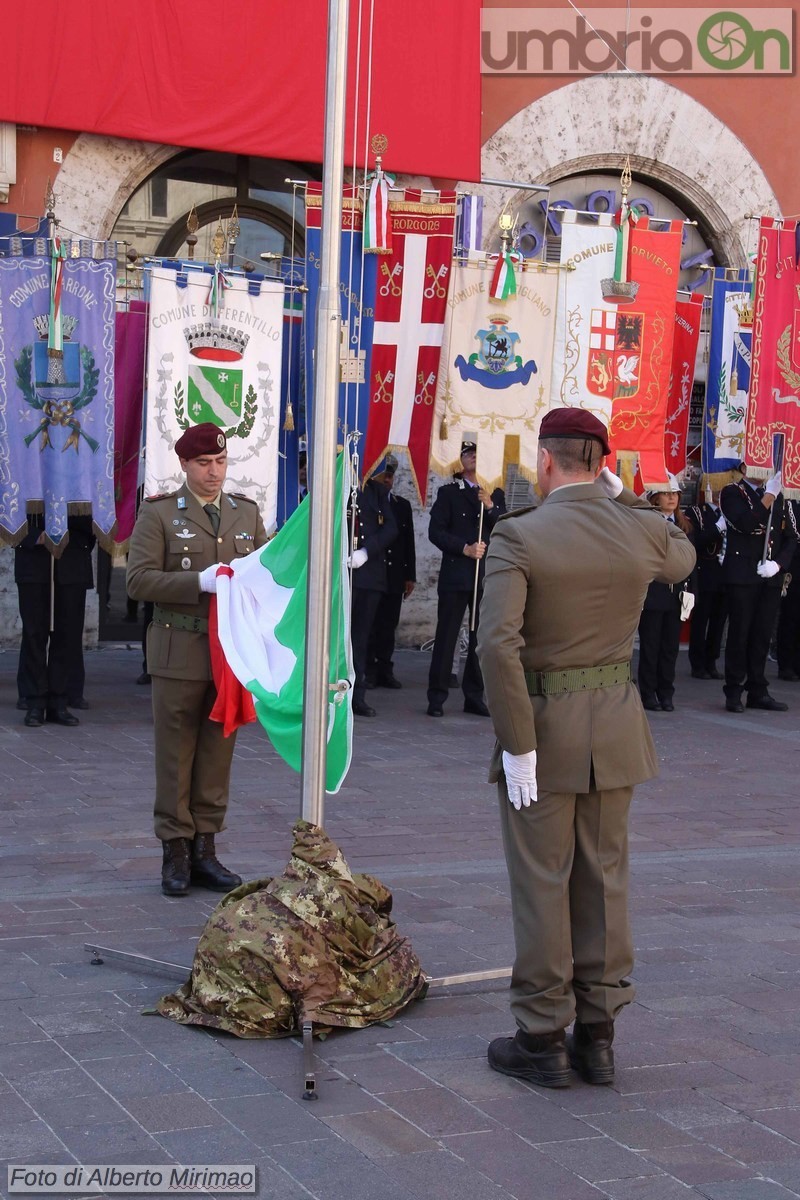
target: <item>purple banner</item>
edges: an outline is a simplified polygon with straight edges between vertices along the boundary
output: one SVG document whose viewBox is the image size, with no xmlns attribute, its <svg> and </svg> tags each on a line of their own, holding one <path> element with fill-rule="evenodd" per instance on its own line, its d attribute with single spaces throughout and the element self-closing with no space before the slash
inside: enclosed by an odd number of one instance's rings
<svg viewBox="0 0 800 1200">
<path fill-rule="evenodd" d="M 139 464 L 142 439 L 142 427 L 147 306 L 145 302 L 133 300 L 128 311 L 121 311 L 116 314 L 115 361 L 115 415 L 114 488 L 117 524 L 116 539 L 117 544 L 128 542 L 135 522 Z"/>
<path fill-rule="evenodd" d="M 0 258 L 0 540 L 15 544 L 26 532 L 26 508 L 44 512 L 45 531 L 49 546 L 57 552 L 67 533 L 67 514 L 92 514 L 97 535 L 108 544 L 114 532 L 115 512 L 113 483 L 115 266 L 112 261 L 70 257 L 63 262 L 60 309 L 63 349 L 48 349 L 51 266 L 50 257 Z"/>
</svg>

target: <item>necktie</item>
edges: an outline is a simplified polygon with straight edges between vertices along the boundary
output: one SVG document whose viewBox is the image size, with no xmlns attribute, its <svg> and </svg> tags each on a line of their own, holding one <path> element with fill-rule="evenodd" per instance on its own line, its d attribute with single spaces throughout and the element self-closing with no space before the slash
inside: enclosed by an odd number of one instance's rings
<svg viewBox="0 0 800 1200">
<path fill-rule="evenodd" d="M 220 515 L 219 511 L 214 504 L 208 503 L 202 507 L 209 517 L 215 535 L 218 534 L 220 523 Z"/>
</svg>

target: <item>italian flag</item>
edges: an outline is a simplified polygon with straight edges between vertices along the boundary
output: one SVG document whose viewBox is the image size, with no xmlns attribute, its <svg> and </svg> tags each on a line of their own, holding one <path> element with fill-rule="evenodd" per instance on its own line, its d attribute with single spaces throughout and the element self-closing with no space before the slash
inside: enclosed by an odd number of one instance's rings
<svg viewBox="0 0 800 1200">
<path fill-rule="evenodd" d="M 305 499 L 277 534 L 262 550 L 218 570 L 216 599 L 218 639 L 227 668 L 252 697 L 256 715 L 278 754 L 296 771 L 301 769 L 309 532 L 309 501 Z M 333 700 L 335 692 L 329 692 L 326 780 L 326 791 L 338 792 L 350 766 L 352 750 L 352 686 L 354 679 L 350 639 L 350 585 L 347 565 L 348 547 L 346 512 L 349 483 L 344 453 L 339 455 L 336 476 L 336 501 L 333 542 L 331 635 L 328 680 L 332 685 L 345 678 L 351 686 L 338 703 Z M 246 721 L 245 706 L 238 705 L 239 716 L 229 721 L 225 715 L 237 707 L 233 689 L 218 682 L 218 702 L 211 717 L 225 722 L 226 733 Z"/>
</svg>

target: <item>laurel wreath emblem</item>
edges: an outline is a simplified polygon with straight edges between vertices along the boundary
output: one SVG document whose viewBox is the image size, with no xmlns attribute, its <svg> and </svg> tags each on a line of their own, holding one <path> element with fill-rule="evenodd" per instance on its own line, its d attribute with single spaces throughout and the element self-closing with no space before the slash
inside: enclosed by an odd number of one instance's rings
<svg viewBox="0 0 800 1200">
<path fill-rule="evenodd" d="M 245 395 L 242 420 L 238 425 L 229 427 L 223 431 L 227 440 L 234 437 L 247 438 L 251 434 L 257 411 L 257 394 L 254 386 L 250 384 Z M 179 380 L 174 389 L 174 404 L 176 421 L 180 429 L 185 431 L 189 428 L 190 424 L 185 411 L 185 390 L 183 385 Z"/>
<path fill-rule="evenodd" d="M 800 373 L 794 371 L 791 366 L 790 359 L 791 326 L 787 326 L 780 338 L 777 345 L 777 356 L 782 376 L 787 384 L 795 391 L 800 391 Z"/>
</svg>

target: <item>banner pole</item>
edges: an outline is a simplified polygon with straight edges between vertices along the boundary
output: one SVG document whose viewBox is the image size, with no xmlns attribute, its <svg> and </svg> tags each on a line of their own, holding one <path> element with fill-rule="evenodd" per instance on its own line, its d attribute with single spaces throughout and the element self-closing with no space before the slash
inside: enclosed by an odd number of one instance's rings
<svg viewBox="0 0 800 1200">
<path fill-rule="evenodd" d="M 311 463 L 309 494 L 310 510 L 307 617 L 305 654 L 301 781 L 301 816 L 318 827 L 323 824 L 326 771 L 332 582 L 331 572 L 334 520 L 339 518 L 334 501 L 339 380 L 339 340 L 341 319 L 339 289 L 347 66 L 348 0 L 329 0 L 324 137 L 320 284 L 317 317 L 312 438 L 309 448 Z"/>
</svg>

